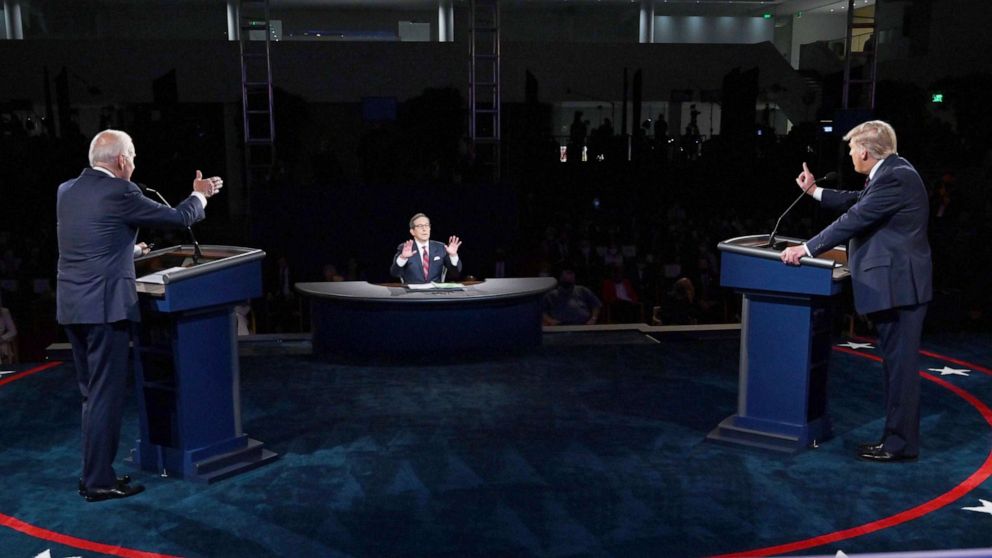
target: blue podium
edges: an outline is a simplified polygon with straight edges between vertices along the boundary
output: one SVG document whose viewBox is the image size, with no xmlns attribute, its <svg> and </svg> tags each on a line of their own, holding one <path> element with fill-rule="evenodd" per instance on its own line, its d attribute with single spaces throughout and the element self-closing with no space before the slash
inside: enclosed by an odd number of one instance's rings
<svg viewBox="0 0 992 558">
<path fill-rule="evenodd" d="M 137 285 L 142 311 L 136 362 L 140 435 L 134 456 L 135 465 L 142 469 L 194 481 L 210 483 L 255 468 L 274 459 L 278 456 L 241 431 L 240 380 L 234 307 L 262 294 L 261 265 L 264 252 L 256 249 L 224 246 L 202 246 L 202 257 L 193 265 L 193 246 L 176 246 L 152 252 L 136 260 Z"/>
<path fill-rule="evenodd" d="M 800 266 L 788 266 L 779 261 L 780 250 L 768 246 L 768 235 L 755 235 L 726 240 L 718 245 L 721 255 L 721 284 L 742 293 L 741 336 L 737 413 L 725 419 L 706 437 L 710 440 L 794 453 L 831 436 L 831 425 L 827 405 L 828 362 L 831 351 L 831 297 L 840 293 L 845 279 L 849 276 L 845 249 L 838 247 L 817 258 L 803 258 Z M 786 246 L 801 244 L 801 240 L 781 238 Z"/>
</svg>

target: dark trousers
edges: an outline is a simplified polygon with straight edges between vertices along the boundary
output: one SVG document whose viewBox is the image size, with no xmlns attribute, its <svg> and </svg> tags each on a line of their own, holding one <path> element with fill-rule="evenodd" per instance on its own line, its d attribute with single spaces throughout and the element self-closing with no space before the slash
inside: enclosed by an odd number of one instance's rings
<svg viewBox="0 0 992 558">
<path fill-rule="evenodd" d="M 879 348 L 882 353 L 885 377 L 884 392 L 884 406 L 886 414 L 885 428 L 882 439 L 886 451 L 897 454 L 919 455 L 920 400 L 919 350 L 927 304 L 911 306 L 899 307 L 874 313 L 869 315 L 879 334 Z"/>
<path fill-rule="evenodd" d="M 113 465 L 118 449 L 128 370 L 129 345 L 131 334 L 131 322 L 126 321 L 104 324 L 72 324 L 64 326 L 72 348 L 77 374 L 77 381 L 82 397 L 82 480 L 87 489 L 112 488 L 117 478 Z"/>
</svg>

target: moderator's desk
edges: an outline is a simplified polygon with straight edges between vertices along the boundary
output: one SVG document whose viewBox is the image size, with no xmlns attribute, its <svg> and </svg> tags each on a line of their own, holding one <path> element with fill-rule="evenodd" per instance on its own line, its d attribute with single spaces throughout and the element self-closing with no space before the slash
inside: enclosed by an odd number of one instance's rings
<svg viewBox="0 0 992 558">
<path fill-rule="evenodd" d="M 400 354 L 529 347 L 540 346 L 542 333 L 542 297 L 557 284 L 553 278 L 505 278 L 466 284 L 464 290 L 411 290 L 402 286 L 378 285 L 365 282 L 326 282 L 296 283 L 296 290 L 310 299 L 314 354 Z"/>
</svg>

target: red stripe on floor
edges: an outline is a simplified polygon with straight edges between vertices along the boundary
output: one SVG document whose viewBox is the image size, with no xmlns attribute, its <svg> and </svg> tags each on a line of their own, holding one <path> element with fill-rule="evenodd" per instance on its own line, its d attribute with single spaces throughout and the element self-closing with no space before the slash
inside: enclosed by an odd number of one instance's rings
<svg viewBox="0 0 992 558">
<path fill-rule="evenodd" d="M 6 526 L 32 537 L 49 541 L 71 547 L 110 555 L 128 558 L 179 558 L 174 556 L 131 549 L 99 543 L 62 534 L 34 526 L 10 516 L 0 514 L 0 525 Z"/>
<path fill-rule="evenodd" d="M 992 369 L 973 363 L 926 350 L 922 349 L 918 352 L 922 355 L 933 358 L 943 360 L 963 366 L 965 366 L 988 375 L 992 375 Z M 852 338 L 854 341 L 876 343 L 877 340 L 865 337 L 856 336 Z"/>
<path fill-rule="evenodd" d="M 735 558 L 771 556 L 808 549 L 827 544 L 849 539 L 895 526 L 914 520 L 948 505 L 963 497 L 987 480 L 992 474 L 992 450 L 981 467 L 963 481 L 949 491 L 924 503 L 894 515 L 855 527 L 785 544 L 741 552 L 720 555 L 712 558 Z M 922 378 L 935 383 L 956 394 L 977 409 L 988 425 L 992 428 L 992 410 L 987 405 L 965 390 L 931 374 L 920 372 Z M 883 359 L 874 355 L 840 347 L 833 347 L 838 351 L 878 361 Z M 958 361 L 962 365 L 974 367 L 970 362 Z"/>
<path fill-rule="evenodd" d="M 978 371 L 988 375 L 992 375 L 992 369 L 987 368 L 979 365 L 958 359 L 946 356 L 926 350 L 920 350 L 920 354 L 929 357 L 947 361 L 949 362 L 968 367 L 970 369 Z"/>
<path fill-rule="evenodd" d="M 2 386 L 42 371 L 61 365 L 62 361 L 53 361 L 19 373 L 0 379 L 0 386 Z"/>
<path fill-rule="evenodd" d="M 0 525 L 16 530 L 32 537 L 79 549 L 128 558 L 178 558 L 168 555 L 125 548 L 91 541 L 59 533 L 32 525 L 13 517 L 0 513 Z M 61 365 L 62 361 L 53 361 L 10 376 L 0 380 L 0 386 L 5 385 L 51 368 Z"/>
</svg>

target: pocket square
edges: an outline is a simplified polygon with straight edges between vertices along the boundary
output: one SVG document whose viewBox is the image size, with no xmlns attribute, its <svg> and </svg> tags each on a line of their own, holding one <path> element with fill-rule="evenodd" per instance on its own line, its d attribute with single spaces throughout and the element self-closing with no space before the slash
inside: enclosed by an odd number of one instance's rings
<svg viewBox="0 0 992 558">
<path fill-rule="evenodd" d="M 434 261 L 437 261 L 441 259 L 439 256 L 435 256 L 434 259 Z"/>
</svg>

